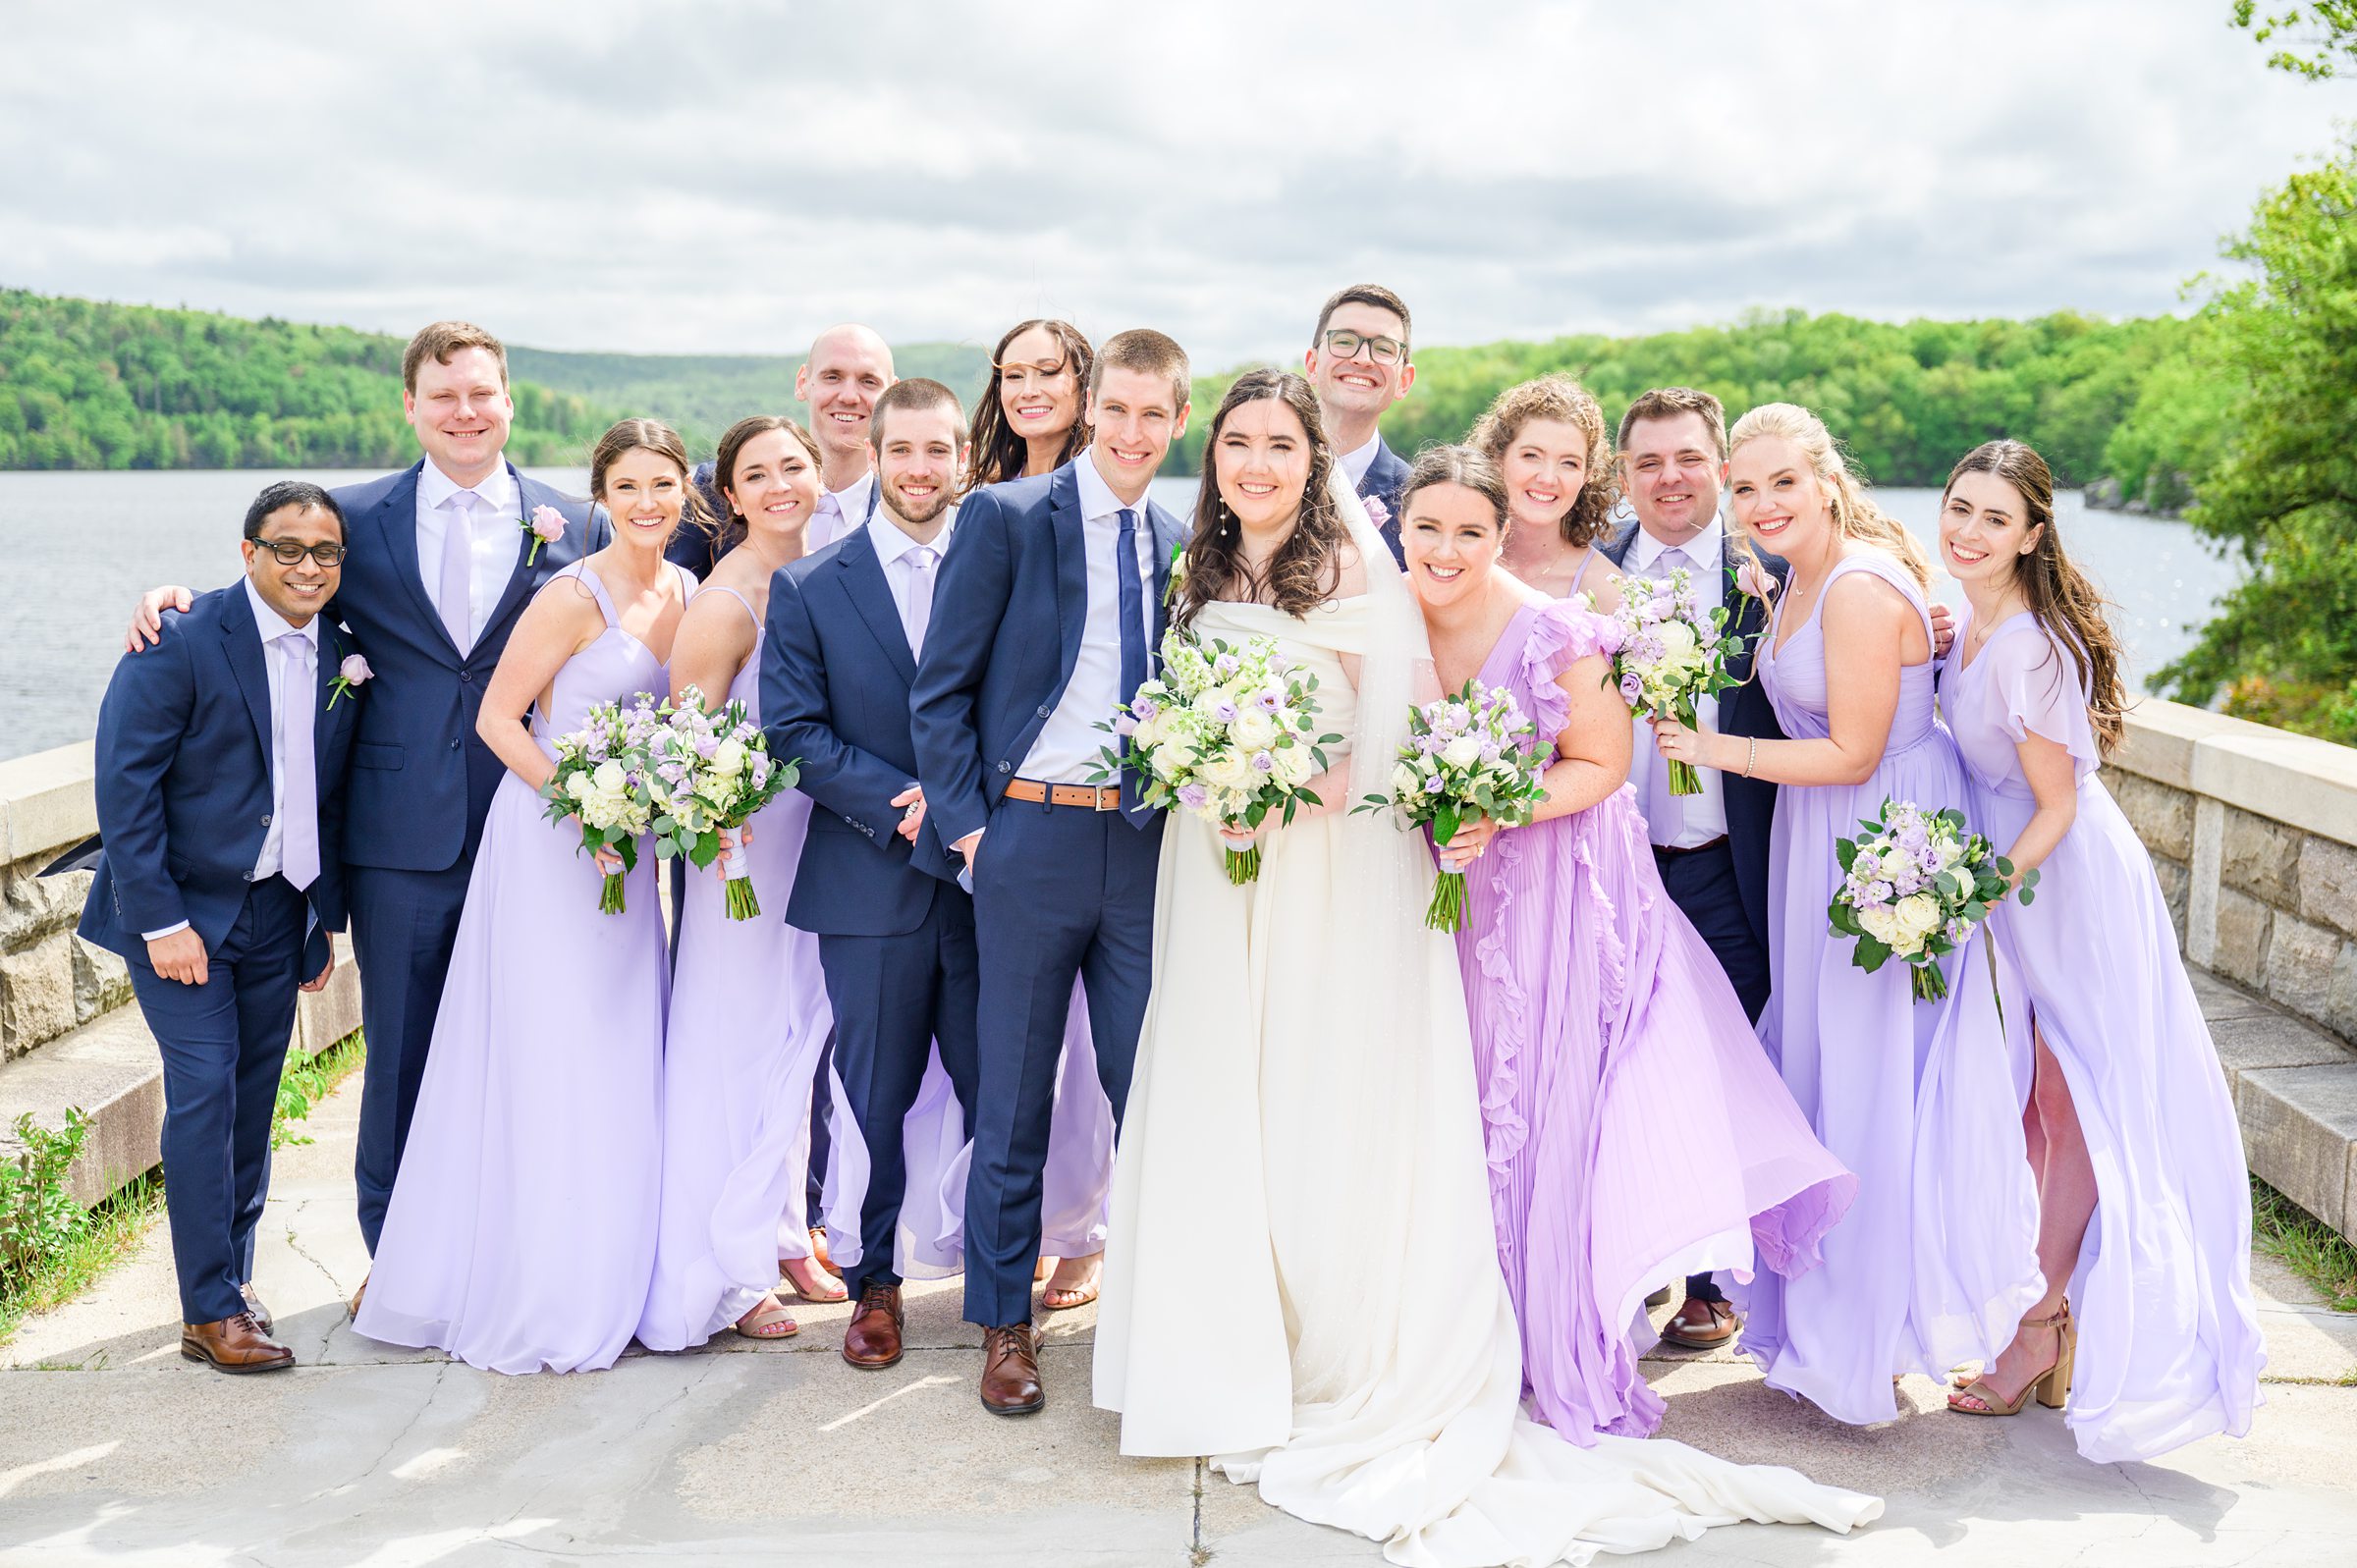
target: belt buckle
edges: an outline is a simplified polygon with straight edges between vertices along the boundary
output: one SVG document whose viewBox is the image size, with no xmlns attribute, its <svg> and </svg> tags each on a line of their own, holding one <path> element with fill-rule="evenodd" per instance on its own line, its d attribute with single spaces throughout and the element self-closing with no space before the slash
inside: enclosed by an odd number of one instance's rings
<svg viewBox="0 0 2357 1568">
<path fill-rule="evenodd" d="M 1119 811 L 1121 804 L 1119 784 L 1094 786 L 1091 809 L 1096 812 Z"/>
</svg>

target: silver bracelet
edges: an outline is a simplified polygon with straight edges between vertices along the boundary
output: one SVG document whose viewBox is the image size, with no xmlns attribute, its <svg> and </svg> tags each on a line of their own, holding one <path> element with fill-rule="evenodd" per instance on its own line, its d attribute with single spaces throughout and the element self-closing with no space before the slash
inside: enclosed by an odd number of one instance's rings
<svg viewBox="0 0 2357 1568">
<path fill-rule="evenodd" d="M 1747 759 L 1742 776 L 1747 779 L 1752 778 L 1757 758 L 1757 736 L 1748 737 Z"/>
</svg>

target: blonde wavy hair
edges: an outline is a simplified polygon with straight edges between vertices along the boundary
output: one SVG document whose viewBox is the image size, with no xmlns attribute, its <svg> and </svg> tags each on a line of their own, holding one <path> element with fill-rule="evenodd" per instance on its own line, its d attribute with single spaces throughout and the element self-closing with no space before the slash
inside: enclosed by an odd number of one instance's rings
<svg viewBox="0 0 2357 1568">
<path fill-rule="evenodd" d="M 1727 437 L 1730 458 L 1752 439 L 1775 436 L 1791 442 L 1801 450 L 1827 497 L 1834 527 L 1840 536 L 1880 546 L 1897 558 L 1927 594 L 1929 590 L 1932 561 L 1923 545 L 1873 502 L 1867 483 L 1850 464 L 1822 420 L 1813 412 L 1796 405 L 1778 403 L 1755 406 L 1738 419 Z"/>
<path fill-rule="evenodd" d="M 1580 493 L 1559 523 L 1563 540 L 1571 545 L 1590 545 L 1610 531 L 1611 514 L 1620 495 L 1613 438 L 1598 401 L 1568 375 L 1554 372 L 1513 386 L 1500 393 L 1474 426 L 1467 443 L 1502 468 L 1506 452 L 1532 419 L 1551 419 L 1572 425 L 1586 437 L 1585 475 Z"/>
</svg>

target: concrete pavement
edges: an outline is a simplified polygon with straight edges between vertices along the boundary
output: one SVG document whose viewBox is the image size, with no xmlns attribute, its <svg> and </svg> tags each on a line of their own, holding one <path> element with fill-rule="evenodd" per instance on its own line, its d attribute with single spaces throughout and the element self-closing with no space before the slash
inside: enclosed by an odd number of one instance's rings
<svg viewBox="0 0 2357 1568">
<path fill-rule="evenodd" d="M 1381 1562 L 1374 1544 L 1293 1521 L 1196 1464 L 1120 1458 L 1114 1419 L 1087 1405 L 1090 1311 L 1049 1320 L 1049 1410 L 1026 1421 L 993 1419 L 974 1399 L 979 1338 L 959 1319 L 955 1281 L 911 1289 L 908 1357 L 890 1373 L 856 1374 L 836 1357 L 845 1307 L 800 1307 L 798 1338 L 758 1345 L 733 1337 L 680 1357 L 633 1354 L 607 1374 L 510 1379 L 357 1338 L 341 1305 L 365 1269 L 349 1188 L 356 1078 L 312 1113 L 313 1145 L 280 1152 L 256 1279 L 302 1363 L 295 1372 L 233 1380 L 181 1359 L 164 1227 L 88 1298 L 26 1325 L 0 1360 L 0 1564 L 254 1565 L 258 1568 L 614 1562 L 715 1565 L 789 1559 L 806 1564 L 1249 1565 Z M 1793 1464 L 1816 1479 L 1886 1495 L 1885 1519 L 1847 1539 L 1796 1528 L 1736 1527 L 1658 1554 L 1660 1562 L 1856 1565 L 2085 1565 L 2333 1564 L 2357 1561 L 2357 1319 L 2325 1311 L 2287 1274 L 2260 1261 L 2270 1355 L 2268 1401 L 2249 1439 L 2205 1441 L 2154 1465 L 2092 1466 L 2077 1458 L 2056 1412 L 1977 1423 L 1938 1413 L 1938 1387 L 1910 1379 L 1913 1415 L 1876 1431 L 1847 1430 L 1774 1392 L 1732 1358 L 1661 1356 L 1651 1368 L 1670 1404 L 1666 1433 L 1736 1460 Z M 1214 1337 L 1221 1308 L 1216 1272 L 1206 1271 L 1201 1311 Z"/>
</svg>

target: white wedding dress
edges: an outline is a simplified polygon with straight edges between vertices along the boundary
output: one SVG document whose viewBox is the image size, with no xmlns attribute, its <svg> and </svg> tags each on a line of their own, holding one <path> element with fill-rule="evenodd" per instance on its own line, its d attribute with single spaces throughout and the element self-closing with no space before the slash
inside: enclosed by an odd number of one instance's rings
<svg viewBox="0 0 2357 1568">
<path fill-rule="evenodd" d="M 1422 837 L 1342 808 L 1385 787 L 1415 687 L 1430 680 L 1424 625 L 1398 568 L 1356 503 L 1337 486 L 1370 579 L 1369 591 L 1294 618 L 1257 605 L 1210 605 L 1193 629 L 1233 643 L 1264 634 L 1319 678 L 1324 728 L 1345 735 L 1347 799 L 1266 836 L 1258 881 L 1231 887 L 1213 829 L 1179 812 L 1168 823 L 1160 867 L 1152 991 L 1117 1162 L 1094 1368 L 1095 1403 L 1121 1413 L 1124 1454 L 1216 1457 L 1217 1468 L 1291 1514 L 1382 1541 L 1391 1562 L 1439 1568 L 1587 1562 L 1597 1551 L 1641 1552 L 1735 1520 L 1817 1524 L 1840 1532 L 1880 1516 L 1880 1499 L 1815 1484 L 1788 1468 L 1736 1466 L 1672 1441 L 1605 1437 L 1579 1448 L 1522 1416 L 1520 1345 L 1496 1253 L 1466 1009 L 1453 941 L 1422 924 L 1434 873 Z M 1202 1269 L 1222 1273 L 1217 1299 L 1206 1299 Z M 1341 658 L 1359 659 L 1355 691 Z"/>
</svg>

